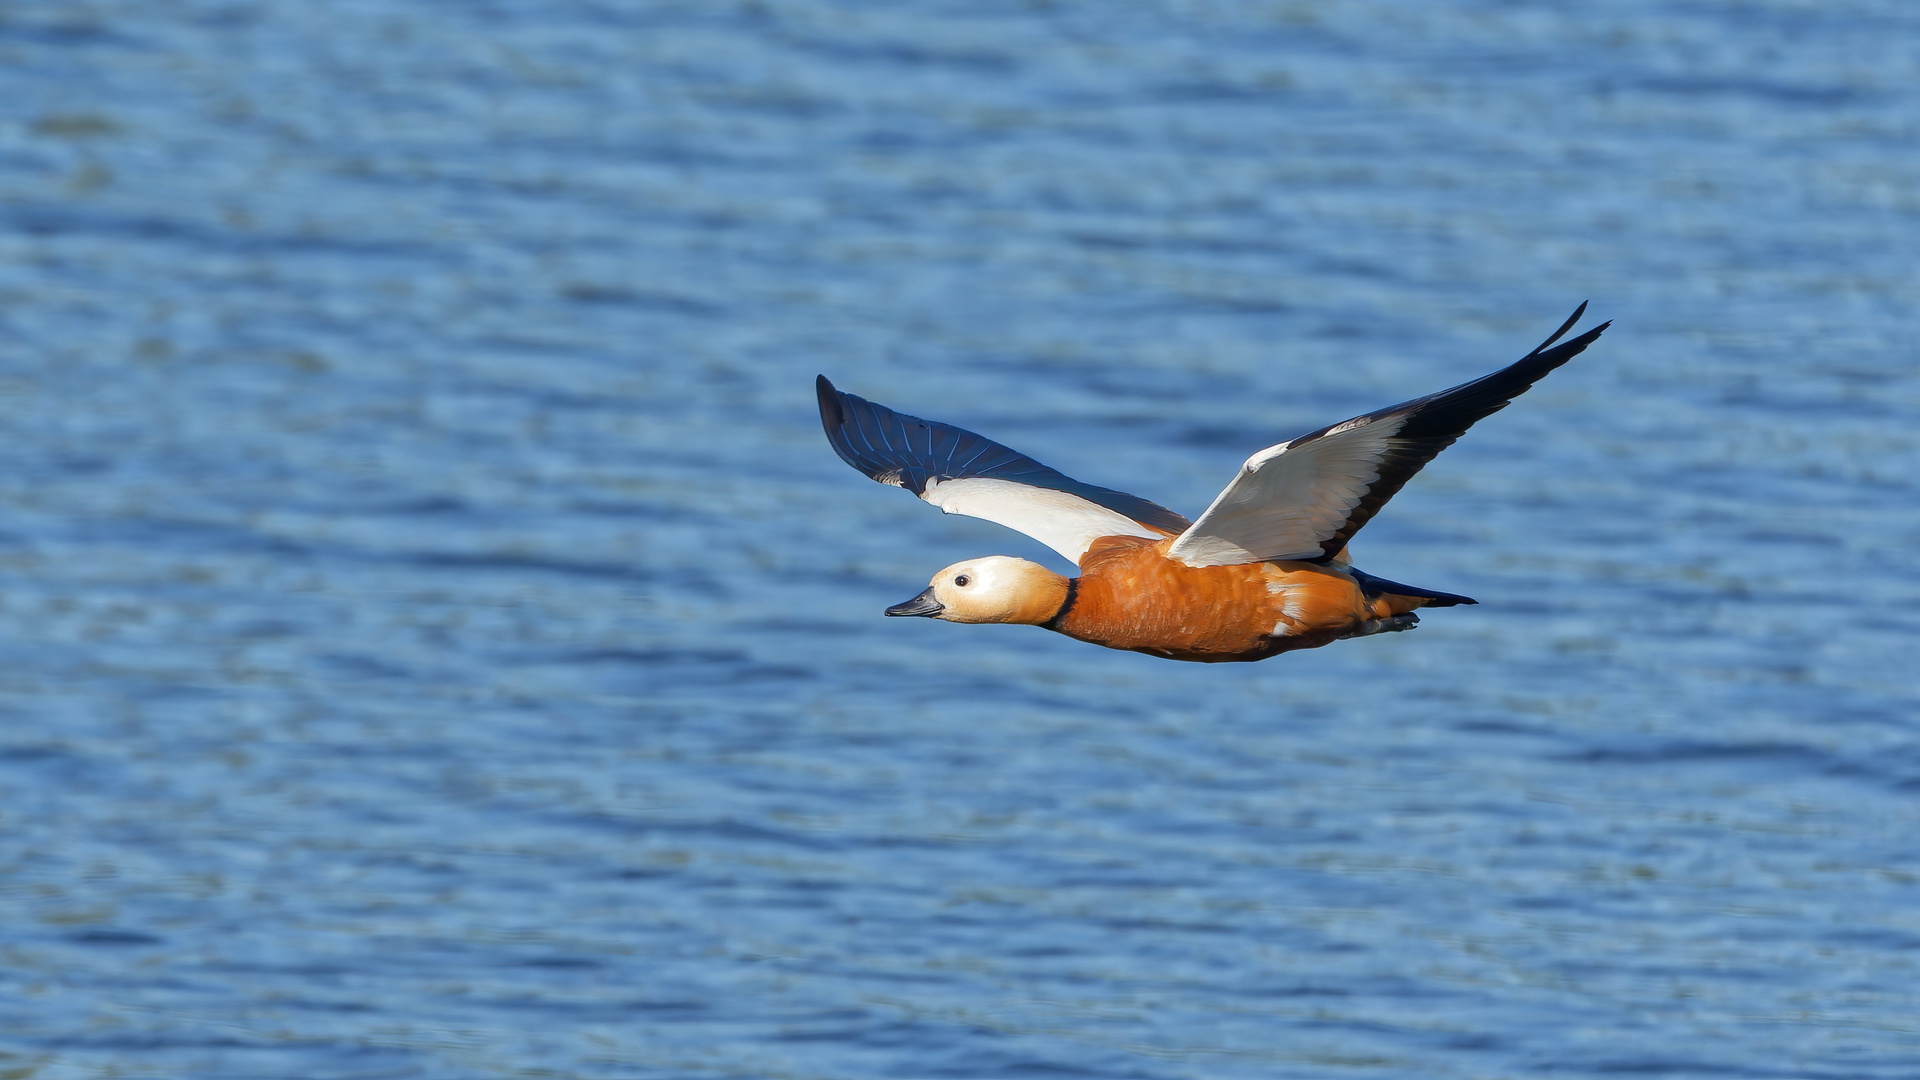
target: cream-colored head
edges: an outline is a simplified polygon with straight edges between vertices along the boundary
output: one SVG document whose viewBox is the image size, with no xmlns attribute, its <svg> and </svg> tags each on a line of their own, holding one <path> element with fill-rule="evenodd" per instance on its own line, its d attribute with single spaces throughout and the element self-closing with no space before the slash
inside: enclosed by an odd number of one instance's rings
<svg viewBox="0 0 1920 1080">
<path fill-rule="evenodd" d="M 1069 586 L 1066 578 L 1030 561 L 1006 556 L 990 556 L 957 563 L 935 574 L 928 589 L 910 601 L 888 608 L 886 614 L 893 616 L 924 616 L 964 623 L 999 623 L 1042 624 L 1051 620 L 1064 604 Z"/>
</svg>

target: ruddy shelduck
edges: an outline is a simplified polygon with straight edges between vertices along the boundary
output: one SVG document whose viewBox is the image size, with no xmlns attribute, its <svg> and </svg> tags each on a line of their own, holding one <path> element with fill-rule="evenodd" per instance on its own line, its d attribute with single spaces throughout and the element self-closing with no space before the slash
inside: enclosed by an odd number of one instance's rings
<svg viewBox="0 0 1920 1080">
<path fill-rule="evenodd" d="M 919 596 L 886 609 L 888 616 L 925 616 L 956 622 L 1032 624 L 1102 646 L 1193 662 L 1253 661 L 1346 638 L 1413 628 L 1416 609 L 1477 603 L 1467 597 L 1401 585 L 1354 569 L 1345 550 L 1351 539 L 1414 474 L 1477 421 L 1497 411 L 1599 338 L 1607 322 L 1555 347 L 1586 311 L 1584 302 L 1554 334 L 1519 362 L 1483 378 L 1318 430 L 1255 453 L 1195 522 L 1139 497 L 1076 481 L 1018 452 L 963 429 L 902 414 L 817 380 L 819 410 L 827 436 L 841 458 L 874 480 L 906 489 L 946 512 L 983 518 L 1025 533 L 1077 564 L 1081 576 L 1070 579 L 1028 560 L 998 555 L 968 560 L 942 569 Z"/>
</svg>

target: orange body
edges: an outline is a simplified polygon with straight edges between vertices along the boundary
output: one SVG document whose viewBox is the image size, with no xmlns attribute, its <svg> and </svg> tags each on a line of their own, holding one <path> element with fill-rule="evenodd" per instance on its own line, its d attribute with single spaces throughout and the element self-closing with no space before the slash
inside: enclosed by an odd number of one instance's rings
<svg viewBox="0 0 1920 1080">
<path fill-rule="evenodd" d="M 1407 613 L 1429 602 L 1425 597 L 1385 595 L 1368 598 L 1340 560 L 1327 564 L 1286 561 L 1192 568 L 1167 556 L 1173 537 L 1160 540 L 1112 535 L 1094 541 L 1080 561 L 1082 576 L 1075 581 L 1070 600 L 1047 627 L 1082 641 L 1179 660 L 1209 662 L 1256 661 L 1284 651 L 1318 647 L 1365 630 L 1368 622 Z"/>
</svg>

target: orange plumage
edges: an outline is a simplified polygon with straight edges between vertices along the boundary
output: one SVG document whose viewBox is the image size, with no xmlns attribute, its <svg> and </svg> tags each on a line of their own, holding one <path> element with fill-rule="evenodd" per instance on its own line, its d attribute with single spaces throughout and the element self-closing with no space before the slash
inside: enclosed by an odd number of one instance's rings
<svg viewBox="0 0 1920 1080">
<path fill-rule="evenodd" d="M 1097 539 L 1084 557 L 1067 606 L 1044 625 L 1070 637 L 1111 648 L 1142 652 L 1171 659 L 1206 662 L 1255 661 L 1286 651 L 1319 647 L 1363 630 L 1368 623 L 1404 614 L 1428 603 L 1430 598 L 1385 594 L 1368 598 L 1352 574 L 1338 565 L 1291 561 L 1192 568 L 1166 556 L 1172 541 L 1116 536 Z"/>
</svg>

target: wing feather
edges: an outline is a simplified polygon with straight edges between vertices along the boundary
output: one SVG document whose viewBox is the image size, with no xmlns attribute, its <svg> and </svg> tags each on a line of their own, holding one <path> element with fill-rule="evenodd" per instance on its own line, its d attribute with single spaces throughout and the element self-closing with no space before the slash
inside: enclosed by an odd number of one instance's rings
<svg viewBox="0 0 1920 1080">
<path fill-rule="evenodd" d="M 1293 559 L 1323 559 L 1335 555 L 1410 478 L 1477 421 L 1501 409 L 1543 377 L 1584 350 L 1611 324 L 1606 322 L 1557 347 L 1549 348 L 1577 323 L 1587 307 L 1583 302 L 1570 319 L 1527 356 L 1506 368 L 1459 386 L 1333 425 L 1254 454 L 1198 520 L 1171 545 L 1169 555 L 1195 567 Z"/>
<path fill-rule="evenodd" d="M 1076 563 L 1087 548 L 1099 536 L 1126 535 L 1160 538 L 1180 533 L 1191 524 L 1183 516 L 1136 496 L 1076 481 L 1016 451 L 961 428 L 900 413 L 857 396 L 839 391 L 822 375 L 816 385 L 823 428 L 839 457 L 875 481 L 902 487 L 946 512 L 982 518 L 1027 534 Z"/>
</svg>

